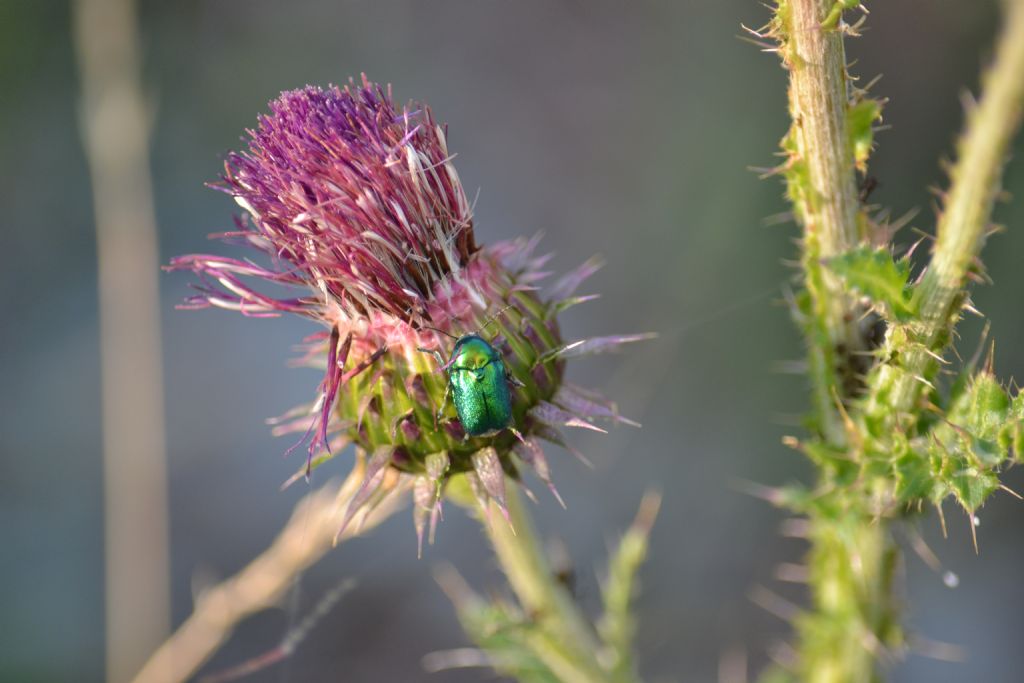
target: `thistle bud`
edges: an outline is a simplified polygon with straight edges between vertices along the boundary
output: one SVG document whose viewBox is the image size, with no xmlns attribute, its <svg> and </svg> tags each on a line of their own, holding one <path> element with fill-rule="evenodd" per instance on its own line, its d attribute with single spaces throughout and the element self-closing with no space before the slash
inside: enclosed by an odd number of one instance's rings
<svg viewBox="0 0 1024 683">
<path fill-rule="evenodd" d="M 217 237 L 250 246 L 263 254 L 262 262 L 202 254 L 176 257 L 167 268 L 193 271 L 198 277 L 197 291 L 182 308 L 220 307 L 263 318 L 291 312 L 318 321 L 325 330 L 307 338 L 303 361 L 325 369 L 314 402 L 275 420 L 275 434 L 302 433 L 308 446 L 306 464 L 293 480 L 324 462 L 351 442 L 367 455 L 364 482 L 346 513 L 345 525 L 385 487 L 406 483 L 414 489 L 414 515 L 420 540 L 428 520 L 433 533 L 447 479 L 464 473 L 483 502 L 504 503 L 504 475 L 518 479 L 520 465 L 529 466 L 553 489 L 540 439 L 561 443 L 557 428 L 567 426 L 595 429 L 594 419 L 622 420 L 613 404 L 564 382 L 564 365 L 568 357 L 604 351 L 646 335 L 611 337 L 564 343 L 556 317 L 566 307 L 594 297 L 576 297 L 576 289 L 600 265 L 593 260 L 559 280 L 545 297 L 537 289 L 547 257 L 536 255 L 537 238 L 477 246 L 471 209 L 447 148 L 446 130 L 424 105 L 395 108 L 389 91 L 363 78 L 361 83 L 284 92 L 248 133 L 247 150 L 228 155 L 219 189 L 233 196 L 246 213 L 236 219 L 237 229 Z M 503 365 L 505 371 L 486 380 L 509 396 L 509 412 L 485 431 L 466 427 L 456 406 L 448 399 L 457 373 L 480 374 Z M 458 340 L 477 334 L 485 353 L 496 352 L 475 366 L 462 367 L 452 355 Z M 267 283 L 289 289 L 288 296 L 267 294 Z M 493 418 L 493 405 L 477 406 Z"/>
</svg>

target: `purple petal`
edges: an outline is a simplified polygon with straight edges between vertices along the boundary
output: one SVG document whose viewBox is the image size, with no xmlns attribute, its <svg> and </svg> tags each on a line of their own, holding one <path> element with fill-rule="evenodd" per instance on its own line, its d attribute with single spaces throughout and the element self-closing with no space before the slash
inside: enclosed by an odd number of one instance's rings
<svg viewBox="0 0 1024 683">
<path fill-rule="evenodd" d="M 342 534 L 360 508 L 364 506 L 381 485 L 386 466 L 390 463 L 394 448 L 389 445 L 377 448 L 367 463 L 362 483 L 350 501 L 347 507 L 345 516 L 341 525 L 335 536 L 335 540 Z"/>
<path fill-rule="evenodd" d="M 407 443 L 414 443 L 418 442 L 422 434 L 420 429 L 414 418 L 410 416 L 401 421 L 401 431 Z"/>
<path fill-rule="evenodd" d="M 450 465 L 450 459 L 446 450 L 426 456 L 425 467 L 428 477 L 433 481 L 439 484 L 449 469 Z"/>
<path fill-rule="evenodd" d="M 432 405 L 429 398 L 429 393 L 427 392 L 425 382 L 421 374 L 412 374 L 406 378 L 406 391 L 408 396 L 417 404 L 430 406 L 432 411 Z"/>
<path fill-rule="evenodd" d="M 414 525 L 416 531 L 418 548 L 417 556 L 422 558 L 422 550 L 424 534 L 428 520 L 436 504 L 436 484 L 425 477 L 421 476 L 414 481 L 413 495 L 414 505 L 413 509 Z"/>
<path fill-rule="evenodd" d="M 341 379 L 341 370 L 347 360 L 352 341 L 352 333 L 348 334 L 339 349 L 338 343 L 340 335 L 338 328 L 334 327 L 331 331 L 328 346 L 328 361 L 324 378 L 321 385 L 323 391 L 320 401 L 320 411 L 315 438 L 310 442 L 307 457 L 307 476 L 310 470 L 311 461 L 314 453 L 322 448 L 327 447 L 327 427 Z"/>
<path fill-rule="evenodd" d="M 541 401 L 528 411 L 528 415 L 537 420 L 550 426 L 568 426 L 586 429 L 603 433 L 607 433 L 607 431 L 590 423 L 579 417 L 570 413 L 559 407 L 547 402 Z"/>
<path fill-rule="evenodd" d="M 551 271 L 529 271 L 520 275 L 517 280 L 520 283 L 518 291 L 523 291 L 524 288 L 521 285 L 527 285 L 528 286 L 535 282 L 545 279 L 551 275 Z"/>
<path fill-rule="evenodd" d="M 543 450 L 539 443 L 534 438 L 525 438 L 516 432 L 519 442 L 514 447 L 514 451 L 524 463 L 528 465 L 542 481 L 546 484 L 553 495 L 562 507 L 566 508 L 565 503 L 551 480 L 549 466 Z"/>
<path fill-rule="evenodd" d="M 505 489 L 505 474 L 499 457 L 495 449 L 490 446 L 474 453 L 471 459 L 476 474 L 485 492 L 497 505 L 508 522 L 511 524 L 507 507 Z"/>
<path fill-rule="evenodd" d="M 466 436 L 465 431 L 460 421 L 456 419 L 443 421 L 442 426 L 449 438 L 455 441 L 462 441 Z"/>
<path fill-rule="evenodd" d="M 644 333 L 642 334 L 606 336 L 575 341 L 546 352 L 538 359 L 537 363 L 545 363 L 555 359 L 568 358 L 603 353 L 615 350 L 623 344 L 652 339 L 656 337 L 657 333 Z"/>
<path fill-rule="evenodd" d="M 404 319 L 421 314 L 436 285 L 463 269 L 476 250 L 470 205 L 451 162 L 443 129 L 425 106 L 396 109 L 388 91 L 365 79 L 342 87 L 310 87 L 282 93 L 249 134 L 247 149 L 228 155 L 222 182 L 215 187 L 231 195 L 247 214 L 236 221 L 238 229 L 215 236 L 227 242 L 246 244 L 265 255 L 268 265 L 213 256 L 193 255 L 173 259 L 168 269 L 195 271 L 203 284 L 198 295 L 185 302 L 187 307 L 221 306 L 259 317 L 289 311 L 324 320 L 336 320 L 337 307 L 350 318 L 366 315 L 371 308 Z M 305 286 L 311 293 L 306 299 L 282 299 L 263 294 L 242 282 L 245 277 L 280 284 Z"/>
<path fill-rule="evenodd" d="M 518 274 L 529 269 L 531 262 L 534 258 L 533 253 L 543 236 L 543 233 L 537 233 L 528 239 L 521 238 L 496 245 L 506 268 L 513 273 Z"/>
<path fill-rule="evenodd" d="M 570 453 L 588 467 L 593 469 L 594 465 L 582 452 L 568 444 L 561 433 L 553 427 L 541 424 L 533 425 L 532 431 L 538 436 L 546 441 L 562 448 Z"/>
<path fill-rule="evenodd" d="M 599 270 L 604 265 L 604 261 L 600 257 L 594 256 L 589 259 L 585 262 L 559 279 L 553 286 L 551 290 L 551 295 L 552 299 L 565 299 L 571 296 L 583 282 Z"/>
<path fill-rule="evenodd" d="M 556 404 L 577 415 L 587 419 L 600 418 L 636 427 L 641 427 L 639 423 L 619 415 L 617 407 L 615 403 L 598 398 L 566 382 L 558 390 L 552 400 Z"/>
<path fill-rule="evenodd" d="M 483 513 L 488 524 L 490 523 L 490 516 L 489 497 L 479 478 L 475 472 L 466 472 L 464 475 L 476 502 Z"/>
<path fill-rule="evenodd" d="M 553 317 L 576 305 L 592 301 L 600 298 L 601 294 L 591 294 L 565 298 L 557 301 L 553 305 L 553 311 L 548 315 Z"/>
<path fill-rule="evenodd" d="M 342 452 L 343 449 L 352 442 L 350 437 L 346 435 L 340 435 L 331 440 L 330 445 L 330 449 L 313 458 L 310 466 L 310 470 L 314 470 L 326 462 L 332 459 Z M 281 485 L 279 490 L 283 491 L 299 480 L 308 476 L 307 471 L 307 466 L 304 464 Z"/>
</svg>

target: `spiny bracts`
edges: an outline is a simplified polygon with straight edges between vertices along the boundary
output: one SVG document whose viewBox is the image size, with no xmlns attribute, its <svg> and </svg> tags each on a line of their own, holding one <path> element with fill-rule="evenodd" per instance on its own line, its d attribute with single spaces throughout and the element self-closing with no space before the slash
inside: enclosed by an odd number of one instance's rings
<svg viewBox="0 0 1024 683">
<path fill-rule="evenodd" d="M 282 93 L 247 137 L 247 150 L 229 154 L 218 189 L 230 194 L 246 213 L 236 219 L 237 230 L 214 236 L 261 251 L 263 261 L 203 254 L 174 257 L 168 270 L 191 270 L 198 276 L 197 291 L 182 308 L 220 307 L 263 318 L 292 312 L 318 321 L 325 329 L 306 338 L 302 363 L 324 370 L 315 401 L 274 420 L 276 434 L 302 434 L 308 445 L 307 463 L 286 484 L 303 477 L 351 444 L 357 445 L 365 480 L 347 510 L 342 528 L 361 510 L 399 488 L 412 488 L 417 532 L 421 544 L 428 523 L 433 534 L 446 484 L 454 475 L 463 475 L 480 504 L 504 506 L 506 476 L 518 481 L 520 466 L 531 468 L 555 493 L 541 441 L 566 446 L 558 428 L 566 426 L 600 430 L 595 419 L 629 423 L 610 401 L 563 381 L 565 361 L 570 357 L 603 352 L 649 335 L 625 335 L 564 342 L 556 318 L 565 308 L 596 297 L 576 295 L 577 288 L 601 265 L 593 258 L 561 278 L 543 294 L 538 287 L 548 256 L 536 255 L 537 237 L 479 247 L 474 237 L 472 211 L 448 150 L 446 130 L 424 105 L 394 106 L 390 92 L 363 77 L 360 83 L 322 88 L 312 86 Z M 468 438 L 450 404 L 440 415 L 449 378 L 427 351 L 437 350 L 446 358 L 454 337 L 474 332 L 486 335 L 509 371 L 513 405 L 507 430 Z M 269 294 L 275 285 L 285 293 Z"/>
</svg>

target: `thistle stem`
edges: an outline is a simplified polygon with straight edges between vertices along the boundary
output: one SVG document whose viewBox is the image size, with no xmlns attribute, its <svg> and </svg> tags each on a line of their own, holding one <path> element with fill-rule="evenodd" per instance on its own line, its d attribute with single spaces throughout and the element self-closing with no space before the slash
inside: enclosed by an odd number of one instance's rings
<svg viewBox="0 0 1024 683">
<path fill-rule="evenodd" d="M 811 298 L 811 319 L 808 330 L 809 357 L 820 429 L 829 442 L 843 444 L 845 437 L 836 401 L 848 395 L 844 358 L 860 348 L 850 297 L 844 293 L 840 282 L 821 264 L 824 260 L 853 248 L 863 237 L 863 222 L 858 219 L 859 203 L 854 168 L 854 157 L 847 129 L 848 102 L 846 61 L 841 32 L 821 25 L 835 3 L 830 0 L 792 0 L 780 4 L 777 19 L 784 47 L 783 58 L 790 73 L 789 104 L 792 122 L 789 143 L 793 146 L 790 165 L 799 165 L 799 171 L 789 174 L 790 193 L 804 231 L 804 266 L 808 291 Z"/>
<path fill-rule="evenodd" d="M 480 520 L 493 546 L 498 560 L 524 610 L 549 636 L 540 643 L 544 647 L 534 647 L 535 654 L 563 680 L 599 683 L 614 680 L 631 681 L 635 679 L 613 679 L 598 663 L 595 656 L 600 649 L 594 632 L 565 587 L 557 581 L 546 560 L 539 540 L 514 486 L 510 486 L 507 504 L 511 525 L 505 522 L 497 506 L 492 502 L 488 519 Z"/>
<path fill-rule="evenodd" d="M 847 451 L 849 437 L 840 406 L 858 392 L 861 380 L 852 359 L 865 348 L 858 330 L 855 299 L 826 265 L 827 260 L 850 250 L 868 238 L 856 182 L 856 157 L 850 138 L 848 116 L 850 98 L 841 20 L 842 5 L 832 0 L 779 0 L 774 27 L 789 74 L 789 106 L 793 124 L 783 145 L 791 155 L 785 170 L 791 200 L 803 229 L 802 263 L 809 302 L 803 309 L 818 435 L 833 447 Z M 886 521 L 874 518 L 857 492 L 833 488 L 829 505 L 810 514 L 809 580 L 813 609 L 797 618 L 798 635 L 796 671 L 800 680 L 812 683 L 869 683 L 876 680 L 876 656 L 898 638 L 891 588 L 895 554 Z M 830 474 L 820 473 L 826 485 Z"/>
<path fill-rule="evenodd" d="M 149 130 L 152 113 L 147 106 L 136 4 L 135 0 L 78 0 L 71 4 L 75 43 L 81 83 L 81 132 L 92 184 L 97 256 L 103 455 L 106 679 L 125 682 L 143 661 L 146 653 L 165 639 L 170 627 L 170 584 L 168 487 L 160 323 L 160 296 L 157 276 L 158 238 L 149 155 Z"/>
<path fill-rule="evenodd" d="M 983 100 L 969 111 L 966 132 L 962 138 L 930 265 L 914 293 L 918 320 L 891 328 L 882 357 L 885 361 L 867 381 L 867 401 L 852 405 L 848 430 L 861 430 L 851 439 L 853 447 L 870 436 L 861 417 L 867 417 L 868 431 L 907 433 L 896 422 L 903 417 L 916 415 L 922 386 L 928 386 L 937 371 L 936 355 L 946 347 L 966 296 L 965 285 L 984 241 L 1010 140 L 1019 124 L 1024 97 L 1024 0 L 1014 0 L 1008 7 L 1006 26 L 998 45 L 995 63 L 983 80 Z M 872 490 L 838 481 L 822 470 L 823 485 L 810 517 L 809 581 L 814 610 L 798 618 L 799 637 L 797 671 L 800 680 L 815 683 L 869 683 L 879 680 L 878 662 L 903 644 L 892 588 L 897 553 L 887 516 L 879 511 L 891 498 L 883 489 L 895 483 L 880 478 Z M 855 165 L 851 154 L 826 136 L 811 137 L 812 122 L 829 120 L 829 110 L 801 107 L 800 79 L 820 72 L 834 91 L 846 82 L 838 33 L 825 42 L 821 61 L 801 50 L 821 38 L 822 28 L 800 23 L 832 3 L 813 0 L 790 0 L 779 17 L 791 73 L 791 104 L 798 161 L 806 163 L 809 179 L 792 194 L 805 226 L 805 270 L 815 316 L 823 310 L 824 327 L 808 326 L 813 367 L 815 354 L 835 353 L 822 344 L 835 329 L 834 311 L 845 311 L 849 319 L 848 296 L 833 288 L 819 263 L 842 239 L 861 239 L 856 230 L 857 211 L 854 205 L 854 230 L 838 235 L 826 228 L 831 214 L 816 204 L 822 195 L 814 168 L 819 154 L 834 155 L 833 163 L 847 165 L 847 177 L 834 173 L 825 189 L 825 196 L 844 197 Z M 834 377 L 827 372 L 813 375 L 819 412 L 826 392 L 836 401 Z M 823 414 L 822 436 L 857 460 L 863 453 L 836 438 Z M 832 64 L 831 72 L 813 66 Z M 840 296 L 840 306 L 828 300 Z"/>
<path fill-rule="evenodd" d="M 848 103 L 846 61 L 842 35 L 838 30 L 824 28 L 821 23 L 834 2 L 827 0 L 790 0 L 791 22 L 787 40 L 790 50 L 790 108 L 797 131 L 797 140 L 801 156 L 808 165 L 811 192 L 805 212 L 806 228 L 818 238 L 822 257 L 829 257 L 843 252 L 855 245 L 861 237 L 857 216 L 859 204 L 854 172 L 853 155 L 847 132 L 846 112 Z"/>
<path fill-rule="evenodd" d="M 193 612 L 152 655 L 132 681 L 136 683 L 178 683 L 192 679 L 197 671 L 231 635 L 236 625 L 251 615 L 278 604 L 297 576 L 318 561 L 339 542 L 366 532 L 380 524 L 401 507 L 405 499 L 402 490 L 396 490 L 370 512 L 362 512 L 335 541 L 341 519 L 338 512 L 343 511 L 363 480 L 364 468 L 361 464 L 355 467 L 341 486 L 327 484 L 302 499 L 296 506 L 291 518 L 271 545 L 238 573 L 198 595 Z"/>
<path fill-rule="evenodd" d="M 937 229 L 937 236 L 930 264 L 915 294 L 920 320 L 910 331 L 917 345 L 900 356 L 900 363 L 883 366 L 871 388 L 868 413 L 891 409 L 899 413 L 909 411 L 919 399 L 923 385 L 934 376 L 937 365 L 934 355 L 942 352 L 950 338 L 951 327 L 958 317 L 963 302 L 966 279 L 984 243 L 994 204 L 1000 190 L 1000 181 L 1010 142 L 1020 123 L 1024 92 L 1024 0 L 1013 0 L 1007 5 L 1005 26 L 998 44 L 994 63 L 982 80 L 982 100 L 975 106 L 969 105 L 965 132 L 958 145 L 958 159 L 951 172 L 951 185 Z M 893 339 L 886 344 L 884 358 L 894 357 Z"/>
<path fill-rule="evenodd" d="M 812 519 L 812 549 L 808 558 L 809 578 L 814 610 L 798 618 L 799 646 L 798 679 L 810 683 L 869 683 L 877 680 L 876 659 L 886 650 L 899 642 L 899 627 L 892 595 L 892 585 L 898 552 L 892 540 L 887 521 L 873 520 L 866 513 L 850 510 L 844 520 Z"/>
</svg>

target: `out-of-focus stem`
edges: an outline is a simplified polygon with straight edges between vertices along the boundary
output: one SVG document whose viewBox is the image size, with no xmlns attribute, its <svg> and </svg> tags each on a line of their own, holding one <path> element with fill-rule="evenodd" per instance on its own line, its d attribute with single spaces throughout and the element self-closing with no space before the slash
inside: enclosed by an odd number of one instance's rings
<svg viewBox="0 0 1024 683">
<path fill-rule="evenodd" d="M 542 626 L 539 644 L 533 642 L 535 654 L 564 680 L 599 682 L 613 680 L 599 665 L 596 659 L 599 647 L 595 634 L 564 586 L 557 581 L 546 560 L 532 523 L 524 510 L 519 496 L 514 487 L 509 487 L 508 504 L 511 526 L 502 518 L 500 510 L 492 503 L 488 520 L 481 521 L 492 543 L 499 562 L 524 610 Z"/>
<path fill-rule="evenodd" d="M 1024 0 L 1011 0 L 1007 3 L 1005 26 L 997 46 L 994 64 L 983 77 L 980 103 L 968 110 L 966 130 L 958 145 L 958 159 L 951 173 L 951 186 L 937 228 L 937 237 L 930 263 L 915 295 L 920 321 L 911 332 L 918 346 L 902 354 L 898 363 L 882 367 L 872 387 L 869 412 L 892 410 L 903 413 L 913 407 L 921 393 L 924 380 L 933 377 L 937 361 L 933 355 L 941 352 L 948 342 L 951 328 L 959 314 L 966 278 L 983 245 L 995 200 L 1000 190 L 1002 169 L 1007 156 L 1009 144 L 1019 125 L 1024 104 Z M 893 349 L 887 344 L 885 357 L 891 357 Z"/>
<path fill-rule="evenodd" d="M 230 635 L 237 624 L 250 615 L 276 605 L 298 575 L 321 558 L 331 549 L 346 506 L 362 481 L 365 469 L 355 467 L 340 489 L 329 483 L 303 499 L 296 507 L 289 521 L 270 547 L 234 576 L 202 592 L 197 599 L 193 613 L 151 657 L 134 679 L 134 683 L 184 682 L 188 680 Z M 367 515 L 360 511 L 339 538 L 339 542 L 375 527 L 400 508 L 406 497 L 402 488 L 397 488 Z"/>
<path fill-rule="evenodd" d="M 812 549 L 808 558 L 809 580 L 814 610 L 797 620 L 799 635 L 797 672 L 800 680 L 809 683 L 871 683 L 877 680 L 877 660 L 898 636 L 898 624 L 892 594 L 897 552 L 887 523 L 851 510 L 844 521 L 812 519 Z"/>
<path fill-rule="evenodd" d="M 804 260 L 807 284 L 813 310 L 812 334 L 808 335 L 810 368 L 821 429 L 830 442 L 841 444 L 845 438 L 835 402 L 846 397 L 843 367 L 844 356 L 859 349 L 850 298 L 835 277 L 820 265 L 823 260 L 849 250 L 863 237 L 858 222 L 859 203 L 855 176 L 853 152 L 848 138 L 846 113 L 848 104 L 846 61 L 842 37 L 838 30 L 823 28 L 822 22 L 836 2 L 832 0 L 788 0 L 784 17 L 780 8 L 781 29 L 784 33 L 784 58 L 790 74 L 789 99 L 796 162 L 804 165 L 806 172 L 795 195 L 797 212 L 804 229 Z"/>
<path fill-rule="evenodd" d="M 169 627 L 169 585 L 167 488 L 156 230 L 148 155 L 148 118 L 140 81 L 140 61 L 134 2 L 130 0 L 79 0 L 73 4 L 74 28 L 82 88 L 81 130 L 92 179 L 98 256 L 105 520 L 106 678 L 116 683 L 127 680 L 148 652 L 164 639 Z"/>
</svg>

